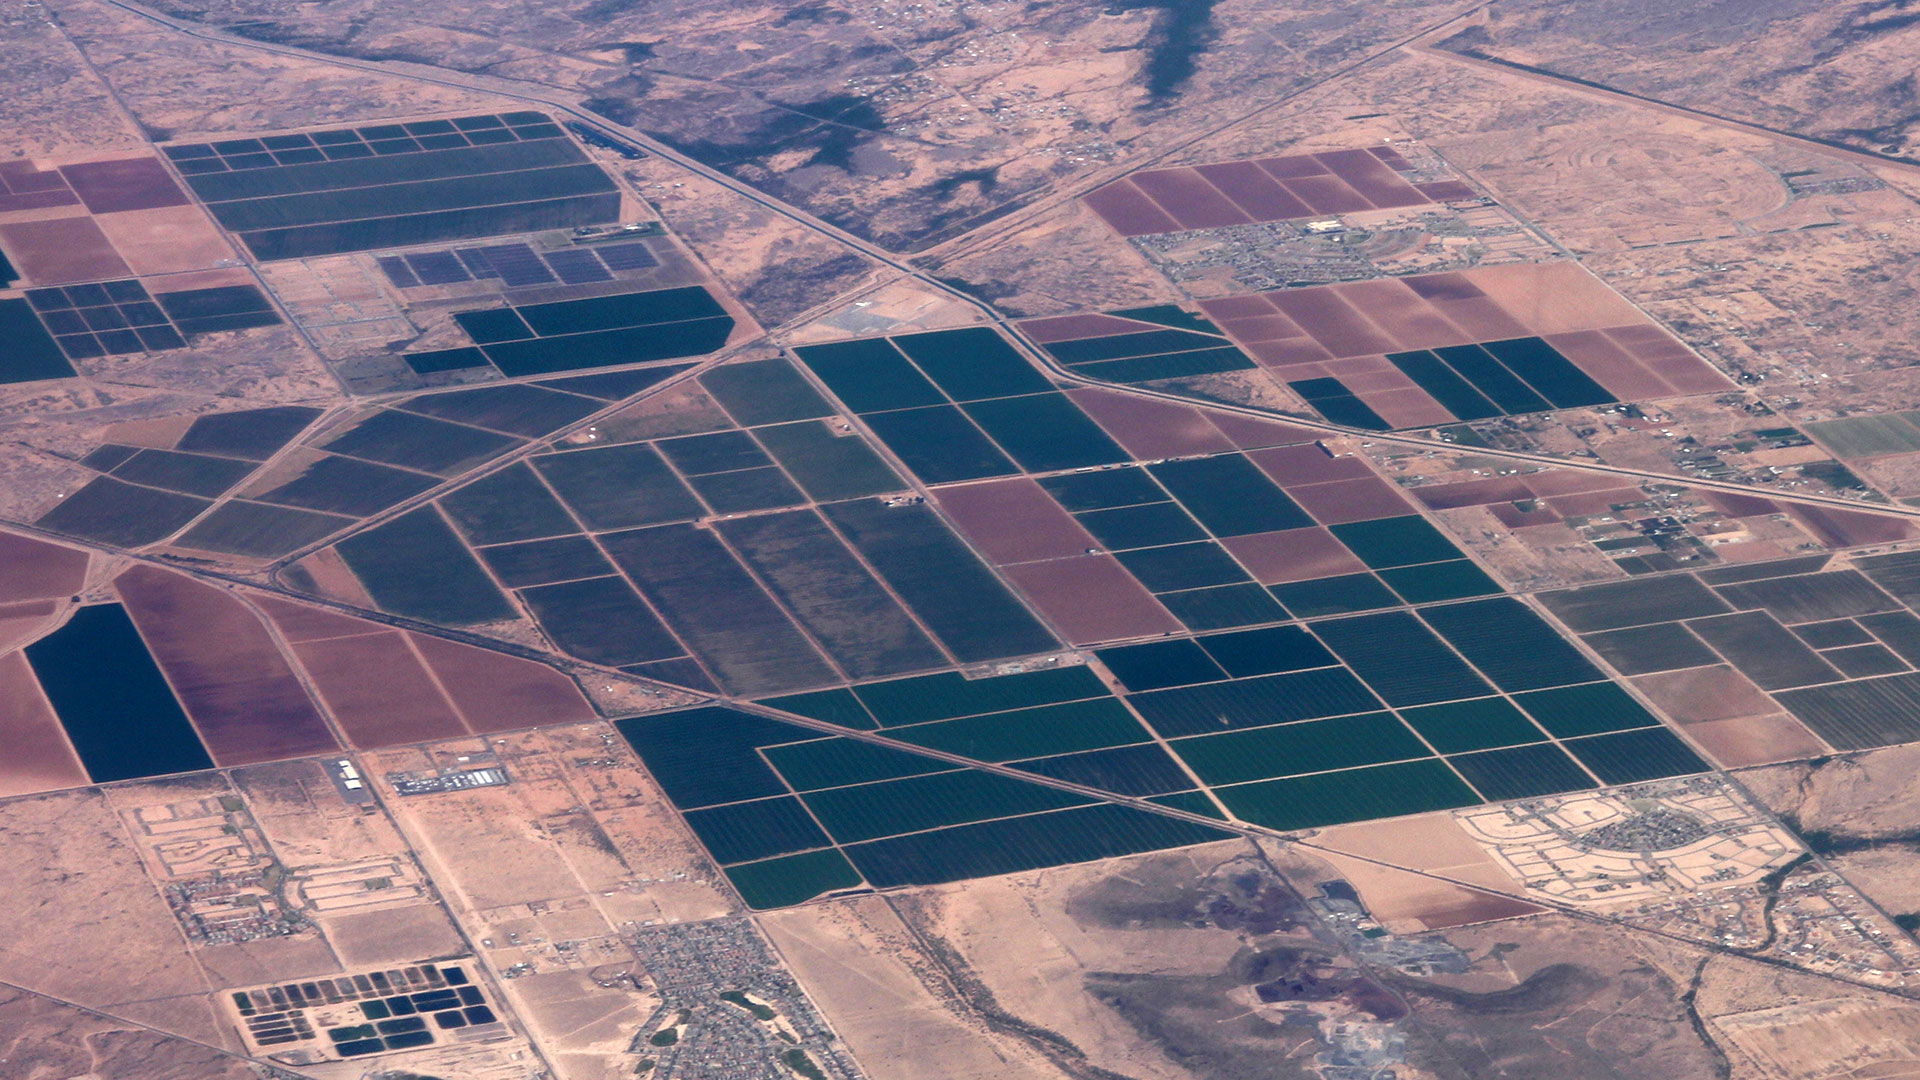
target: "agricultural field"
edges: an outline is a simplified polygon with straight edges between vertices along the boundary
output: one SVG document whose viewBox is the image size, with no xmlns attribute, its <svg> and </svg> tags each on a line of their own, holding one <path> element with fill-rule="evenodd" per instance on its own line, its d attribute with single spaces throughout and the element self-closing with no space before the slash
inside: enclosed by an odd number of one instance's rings
<svg viewBox="0 0 1920 1080">
<path fill-rule="evenodd" d="M 1118 382 L 1210 391 L 1204 376 L 1237 371 L 1259 372 L 1329 421 L 1351 428 L 1385 431 L 1731 390 L 1728 380 L 1572 262 L 1499 265 L 1201 300 L 1205 318 L 1154 308 L 1032 320 L 1020 325 L 1055 358 L 1082 377 Z"/>
<path fill-rule="evenodd" d="M 0 13 L 0 444 L 0 858 L 0 1057 L 37 1077 L 547 1080 L 962 1077 L 1030 1080 L 1658 1075 L 1743 1080 L 1899 1073 L 1920 1058 L 1908 761 L 1920 740 L 1920 415 L 1911 408 L 1911 222 L 1920 187 L 1904 117 L 1849 103 L 1847 131 L 1808 132 L 1787 34 L 1819 34 L 1834 87 L 1905 56 L 1903 18 L 1687 9 L 1657 20 L 1623 0 L 1586 12 L 1277 0 L 1059 10 L 976 0 L 953 4 L 458 6 L 53 0 Z M 1709 78 L 1684 93 L 1647 66 L 1685 34 L 1785 88 L 1767 104 Z"/>
</svg>

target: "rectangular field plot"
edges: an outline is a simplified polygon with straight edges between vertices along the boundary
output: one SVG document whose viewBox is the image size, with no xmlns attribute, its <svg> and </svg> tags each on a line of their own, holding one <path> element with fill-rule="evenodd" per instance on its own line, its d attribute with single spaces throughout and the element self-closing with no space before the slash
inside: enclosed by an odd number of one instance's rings
<svg viewBox="0 0 1920 1080">
<path fill-rule="evenodd" d="M 26 647 L 25 656 L 93 783 L 101 783 L 212 768 L 213 762 L 124 609 L 116 603 L 80 607 L 58 631 Z"/>
<path fill-rule="evenodd" d="M 77 372 L 25 299 L 0 299 L 0 383 L 13 383 L 73 377 Z"/>
<path fill-rule="evenodd" d="M 1391 612 L 1311 624 L 1313 632 L 1391 706 L 1416 705 L 1481 696 L 1491 692 L 1485 681 L 1440 639 L 1407 612 Z"/>
<path fill-rule="evenodd" d="M 376 464 L 339 456 L 320 456 L 291 478 L 263 491 L 252 486 L 243 493 L 258 501 L 324 513 L 363 517 L 376 513 L 434 487 L 440 480 L 433 475 Z"/>
<path fill-rule="evenodd" d="M 1096 699 L 952 719 L 886 729 L 888 736 L 928 749 L 996 763 L 1061 755 L 1140 743 L 1151 736 L 1115 698 Z"/>
<path fill-rule="evenodd" d="M 226 143 L 172 145 L 163 148 L 208 210 L 260 260 L 285 259 L 596 224 L 617 220 L 620 198 L 617 186 L 548 120 L 508 123 L 505 117 L 489 117 L 487 127 L 454 127 L 446 132 L 388 137 L 383 128 L 339 129 L 274 137 L 302 144 L 273 149 L 221 150 Z"/>
<path fill-rule="evenodd" d="M 1452 754 L 1539 742 L 1547 738 L 1547 733 L 1505 698 L 1490 697 L 1397 710 L 1402 719 L 1439 753 Z"/>
<path fill-rule="evenodd" d="M 1312 526 L 1316 522 L 1249 460 L 1238 453 L 1148 466 L 1148 471 L 1213 535 L 1221 538 Z"/>
<path fill-rule="evenodd" d="M 1411 515 L 1333 525 L 1329 531 L 1371 569 L 1379 569 L 1462 559 L 1464 554 L 1449 540 L 1423 518 Z"/>
<path fill-rule="evenodd" d="M 1035 472 L 1057 471 L 1128 462 L 1132 458 L 1064 394 L 1055 392 L 973 402 L 961 407 L 968 417 L 1025 469 Z"/>
<path fill-rule="evenodd" d="M 335 454 L 449 477 L 523 443 L 519 438 L 463 424 L 453 423 L 410 412 L 381 409 L 319 445 Z"/>
<path fill-rule="evenodd" d="M 1155 598 L 1190 630 L 1198 632 L 1277 622 L 1287 617 L 1287 612 L 1268 591 L 1255 584 L 1221 586 L 1160 594 Z"/>
<path fill-rule="evenodd" d="M 1229 676 L 1194 640 L 1174 640 L 1097 650 L 1095 655 L 1120 681 L 1127 690 L 1138 692 L 1226 680 Z"/>
<path fill-rule="evenodd" d="M 1193 787 L 1193 781 L 1166 751 L 1154 744 L 1136 744 L 1026 760 L 1010 763 L 1022 771 L 1084 785 L 1124 795 L 1153 796 L 1185 791 Z"/>
<path fill-rule="evenodd" d="M 1468 559 L 1459 559 L 1420 565 L 1380 569 L 1377 576 L 1409 603 L 1429 603 L 1495 594 L 1502 591 L 1499 585 Z"/>
<path fill-rule="evenodd" d="M 879 726 L 865 706 L 847 687 L 762 698 L 757 704 L 809 718 L 823 720 L 840 726 L 861 730 L 871 730 Z"/>
<path fill-rule="evenodd" d="M 837 848 L 816 851 L 725 868 L 727 876 L 750 907 L 761 910 L 790 906 L 830 892 L 858 887 L 863 883 L 859 874 Z"/>
<path fill-rule="evenodd" d="M 1685 624 L 1698 636 L 1763 689 L 1783 689 L 1840 680 L 1840 674 L 1766 612 L 1754 611 L 1693 620 Z"/>
<path fill-rule="evenodd" d="M 1441 760 L 1428 759 L 1236 785 L 1217 789 L 1216 794 L 1240 819 L 1277 829 L 1288 830 L 1476 805 L 1483 800 Z"/>
<path fill-rule="evenodd" d="M 513 384 L 433 393 L 411 398 L 394 406 L 401 410 L 525 438 L 544 436 L 602 409 L 605 403 L 589 395 L 529 384 Z"/>
<path fill-rule="evenodd" d="M 924 505 L 889 507 L 875 500 L 831 504 L 823 510 L 828 520 L 959 661 L 968 662 L 1045 652 L 1059 645 L 1052 635 Z"/>
<path fill-rule="evenodd" d="M 1344 668 L 1329 668 L 1134 694 L 1128 700 L 1157 732 L 1169 738 L 1380 710 L 1381 701 Z"/>
<path fill-rule="evenodd" d="M 1763 609 L 1782 623 L 1791 624 L 1871 614 L 1899 609 L 1903 606 L 1857 571 L 1842 571 L 1790 576 L 1714 586 L 1714 590 L 1737 609 Z"/>
<path fill-rule="evenodd" d="M 955 672 L 855 686 L 854 692 L 883 728 L 902 725 L 1109 696 L 1107 691 L 1093 671 L 1084 666 L 1070 666 L 988 678 L 967 679 Z"/>
<path fill-rule="evenodd" d="M 1021 329 L 1041 340 L 1048 353 L 1079 375 L 1117 383 L 1135 383 L 1256 368 L 1255 363 L 1209 322 L 1183 313 L 1179 326 L 1161 325 L 1143 318 L 1138 310 L 1083 317 L 1079 324 L 1090 336 L 1073 336 L 1066 319 L 1029 320 Z"/>
<path fill-rule="evenodd" d="M 515 463 L 469 484 L 439 499 L 440 506 L 457 528 L 475 544 L 486 545 L 535 540 L 580 532 L 579 524 L 531 467 L 524 463 Z"/>
<path fill-rule="evenodd" d="M 775 359 L 729 363 L 699 375 L 699 382 L 720 404 L 737 424 L 749 427 L 788 423 L 830 416 L 835 412 L 786 359 Z"/>
<path fill-rule="evenodd" d="M 667 525 L 605 535 L 601 540 L 610 556 L 725 687 L 735 692 L 757 695 L 837 682 L 834 672 L 780 607 L 759 586 L 714 534 L 685 525 Z"/>
<path fill-rule="evenodd" d="M 597 531 L 660 524 L 697 518 L 702 514 L 701 504 L 650 444 L 636 443 L 540 455 L 530 459 L 535 470 L 588 529 Z"/>
<path fill-rule="evenodd" d="M 1420 205 L 1436 199 L 1410 182 L 1388 162 L 1396 159 L 1405 168 L 1404 158 L 1386 159 L 1373 148 L 1336 151 L 1139 172 L 1086 195 L 1085 202 L 1123 237 Z M 1460 194 L 1449 188 L 1434 191 L 1449 196 Z"/>
<path fill-rule="evenodd" d="M 1101 804 L 949 828 L 849 846 L 845 853 L 870 884 L 878 888 L 948 882 L 1228 839 L 1232 833 L 1123 806 Z"/>
<path fill-rule="evenodd" d="M 1311 617 L 1358 612 L 1400 605 L 1401 599 L 1372 574 L 1358 573 L 1276 585 L 1269 589 L 1274 598 L 1299 617 Z"/>
<path fill-rule="evenodd" d="M 179 546 L 197 550 L 265 559 L 284 555 L 351 526 L 355 519 L 262 504 L 236 498 L 226 501 L 201 518 L 175 541 Z"/>
<path fill-rule="evenodd" d="M 1733 609 L 1694 577 L 1686 575 L 1611 583 L 1541 594 L 1541 602 L 1557 617 L 1578 633 L 1607 630 L 1727 613 Z"/>
<path fill-rule="evenodd" d="M 1176 753 L 1209 785 L 1227 785 L 1292 775 L 1322 772 L 1433 756 L 1419 738 L 1392 714 L 1383 712 L 1288 724 L 1177 740 L 1171 743 Z"/>
<path fill-rule="evenodd" d="M 1679 623 L 1659 623 L 1650 625 L 1584 635 L 1583 640 L 1608 663 L 1623 674 L 1629 676 L 1715 664 L 1720 661 L 1719 656 Z"/>
<path fill-rule="evenodd" d="M 728 804 L 685 813 L 685 820 L 716 860 L 724 864 L 744 862 L 828 846 L 830 841 L 799 800 L 789 795 L 776 798 Z"/>
<path fill-rule="evenodd" d="M 952 771 L 963 767 L 946 761 L 893 748 L 840 737 L 829 737 L 764 747 L 760 752 L 767 761 L 795 791 L 804 792 Z"/>
<path fill-rule="evenodd" d="M 97 476 L 36 520 L 35 524 L 52 531 L 122 547 L 137 547 L 157 542 L 184 527 L 212 505 L 208 500 L 125 483 L 107 476 Z"/>
<path fill-rule="evenodd" d="M 615 570 L 591 541 L 584 536 L 563 536 L 478 548 L 476 552 L 504 586 L 515 588 L 611 575 Z"/>
<path fill-rule="evenodd" d="M 1460 604 L 1425 607 L 1418 614 L 1502 691 L 1521 691 L 1599 680 L 1603 675 L 1549 625 L 1515 598 L 1501 598 Z"/>
<path fill-rule="evenodd" d="M 1708 767 L 1679 737 L 1667 729 L 1657 727 L 1571 740 L 1564 744 L 1568 751 L 1607 785 L 1635 783 L 1651 779 L 1706 771 Z"/>
<path fill-rule="evenodd" d="M 1598 786 L 1592 776 L 1566 752 L 1550 744 L 1537 744 L 1452 756 L 1448 763 L 1488 801 L 1500 801 L 1535 797 L 1585 789 Z M 1649 770 L 1659 776 L 1673 775 L 1667 768 L 1693 772 L 1702 767 L 1670 756 L 1667 748 L 1659 748 L 1660 763 L 1636 763 L 1635 767 Z M 1645 752 L 1646 747 L 1623 748 L 1628 756 Z"/>
<path fill-rule="evenodd" d="M 552 641 L 563 650 L 590 662 L 621 666 L 682 656 L 684 650 L 623 578 L 610 574 L 521 589 L 519 596 Z"/>
<path fill-rule="evenodd" d="M 469 625 L 512 617 L 513 608 L 467 548 L 433 507 L 427 505 L 340 542 L 337 550 L 375 602 L 384 611 L 452 625 Z M 433 566 L 432 574 L 420 573 L 421 566 Z"/>
<path fill-rule="evenodd" d="M 659 361 L 708 354 L 724 346 L 736 322 L 704 286 L 691 285 L 653 291 L 459 312 L 455 317 L 482 358 L 506 376 L 517 377 Z"/>
<path fill-rule="evenodd" d="M 959 824 L 1090 804 L 1091 798 L 971 769 L 814 791 L 801 796 L 816 817 L 839 841 L 850 843 Z"/>
<path fill-rule="evenodd" d="M 947 658 L 852 555 L 814 511 L 804 510 L 729 520 L 717 526 L 723 537 L 851 678 L 864 679 L 944 666 Z"/>
<path fill-rule="evenodd" d="M 866 882 L 880 888 L 912 882 L 932 883 L 1219 839 L 1227 833 L 1125 807 L 1096 804 L 1087 796 L 945 763 L 894 749 L 834 738 L 734 710 L 715 707 L 616 721 L 616 725 L 752 905 L 779 906 Z M 1059 756 L 1033 763 L 1035 772 L 1047 769 L 1124 778 L 1123 782 L 1159 794 L 1190 788 L 1176 769 L 1157 768 L 1137 756 L 1073 762 Z"/>
<path fill-rule="evenodd" d="M 820 421 L 803 421 L 754 429 L 753 436 L 811 498 L 822 501 L 838 501 L 902 490 L 907 485 L 864 440 L 849 433 L 842 435 Z"/>
<path fill-rule="evenodd" d="M 1370 431 L 1390 431 L 1394 426 L 1338 379 L 1330 377 L 1288 381 L 1286 385 L 1330 422 Z"/>
<path fill-rule="evenodd" d="M 862 415 L 863 421 L 912 473 L 931 484 L 953 483 L 1015 474 L 1020 470 L 962 410 L 949 404 Z"/>
<path fill-rule="evenodd" d="M 993 329 L 978 327 L 908 335 L 894 339 L 898 348 L 953 401 L 962 403 L 994 398 L 1049 392 L 1051 384 Z"/>
<path fill-rule="evenodd" d="M 1884 455 L 1920 451 L 1920 412 L 1901 412 L 1801 424 L 1802 430 L 1829 448 L 1838 458 L 1866 458 Z"/>
<path fill-rule="evenodd" d="M 1616 684 L 1609 682 L 1597 682 L 1518 694 L 1512 698 L 1547 731 L 1557 738 L 1569 738 L 1606 732 L 1658 726 L 1658 720 Z"/>
</svg>

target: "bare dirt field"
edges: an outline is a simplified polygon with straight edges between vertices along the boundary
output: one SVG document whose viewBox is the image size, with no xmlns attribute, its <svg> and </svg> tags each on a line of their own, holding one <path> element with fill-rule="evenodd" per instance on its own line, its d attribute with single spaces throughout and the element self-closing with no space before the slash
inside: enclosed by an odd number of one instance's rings
<svg viewBox="0 0 1920 1080">
<path fill-rule="evenodd" d="M 1703 1040 L 1690 1023 L 1689 976 L 1703 954 L 1563 916 L 1544 915 L 1447 931 L 1445 939 L 1474 960 L 1469 972 L 1426 979 L 1395 978 L 1452 1067 L 1471 1075 L 1504 1069 L 1509 1075 L 1548 1075 L 1584 1079 L 1625 1075 L 1700 1080 L 1716 1076 L 1723 1052 Z"/>
<path fill-rule="evenodd" d="M 1676 10 L 1613 2 L 1593 4 L 1571 13 L 1555 4 L 1530 1 L 1501 7 L 1496 18 L 1478 20 L 1442 45 L 1469 55 L 1487 55 L 1524 62 L 1549 71 L 1759 125 L 1801 131 L 1861 150 L 1896 153 L 1913 148 L 1914 120 L 1887 84 L 1897 78 L 1887 64 L 1893 56 L 1912 55 L 1917 37 L 1911 22 L 1880 17 L 1886 9 L 1873 5 L 1836 5 L 1800 0 L 1761 5 L 1713 4 Z M 1693 71 L 1685 76 L 1674 69 L 1681 56 Z"/>
<path fill-rule="evenodd" d="M 1084 1064 L 1141 1077 L 1306 1075 L 1285 1059 L 1317 1042 L 1315 1019 L 1289 1007 L 1256 1005 L 1249 983 L 1309 970 L 1327 981 L 1321 1008 L 1338 1010 L 1370 993 L 1303 929 L 1298 901 L 1240 841 L 1168 853 L 922 890 L 894 901 L 895 910 L 974 1008 L 1013 1022 L 1007 1030 L 1038 1029 L 1054 1034 L 1032 1043 L 1068 1067 Z"/>
<path fill-rule="evenodd" d="M 347 736 L 362 747 L 375 747 L 445 738 L 466 733 L 464 725 L 409 647 L 402 632 L 389 630 L 364 635 L 298 644 L 293 650 Z"/>
<path fill-rule="evenodd" d="M 403 837 L 385 812 L 347 803 L 320 763 L 312 760 L 259 765 L 233 771 L 234 781 L 289 880 L 289 894 L 304 916 L 316 924 L 340 967 L 396 963 L 460 951 L 463 946 Z M 248 960 L 278 959 L 293 963 L 313 962 L 313 957 L 300 950 L 270 957 L 249 953 Z"/>
<path fill-rule="evenodd" d="M 131 12 L 80 0 L 53 5 L 70 35 L 141 124 L 170 138 L 200 133 L 268 132 L 291 127 L 460 110 L 491 111 L 497 98 L 422 84 L 189 37 L 159 26 Z"/>
<path fill-rule="evenodd" d="M 912 1080 L 951 1077 L 957 1080 L 1056 1080 L 1070 1075 L 1025 1041 L 998 1031 L 990 1019 L 970 1007 L 966 996 L 946 977 L 936 959 L 928 955 L 885 898 L 867 897 L 802 907 L 763 916 L 759 921 L 798 980 L 853 1053 L 871 1074 Z"/>
<path fill-rule="evenodd" d="M 135 273 L 142 276 L 181 273 L 207 269 L 236 258 L 233 247 L 200 208 L 195 206 L 177 206 L 106 215 L 96 218 L 96 223 Z"/>
<path fill-rule="evenodd" d="M 1806 839 L 1809 846 L 1871 899 L 1895 915 L 1920 912 L 1920 854 L 1914 846 L 1920 835 L 1920 803 L 1913 778 L 1920 747 L 1909 745 L 1739 771 L 1735 776 L 1744 786 Z"/>
<path fill-rule="evenodd" d="M 573 681 L 545 665 L 421 634 L 408 633 L 409 640 L 436 677 L 471 730 L 477 733 L 557 723 L 571 723 L 595 718 L 595 713 Z"/>
<path fill-rule="evenodd" d="M 610 729 L 594 723 L 512 735 L 490 741 L 458 740 L 419 750 L 390 750 L 365 759 L 371 775 L 498 766 L 511 778 L 506 785 L 419 796 L 390 796 L 389 805 L 454 914 L 494 964 L 502 968 L 525 962 L 536 971 L 591 970 L 630 957 L 617 935 L 642 925 L 715 917 L 735 910 L 713 869 Z"/>
<path fill-rule="evenodd" d="M 1730 768 L 1817 756 L 1829 748 L 1801 722 L 1782 712 L 1745 677 L 1723 665 L 1640 676 L 1630 681 L 1680 724 L 1687 734 L 1723 766 Z"/>
<path fill-rule="evenodd" d="M 0 798 L 86 784 L 88 778 L 23 654 L 16 652 L 0 656 L 0 743 L 9 747 L 4 765 L 0 767 Z"/>
<path fill-rule="evenodd" d="M 1368 911 L 1391 931 L 1409 933 L 1538 913 L 1544 909 L 1516 898 L 1523 888 L 1456 824 L 1451 814 L 1435 814 L 1384 822 L 1335 827 L 1317 833 L 1304 853 L 1327 862 L 1358 890 Z M 1468 888 L 1451 882 L 1461 882 L 1481 888 Z"/>
<path fill-rule="evenodd" d="M 171 1028 L 199 1035 L 212 1018 L 204 996 L 211 989 L 107 798 L 99 789 L 83 789 L 52 795 L 31 796 L 6 803 L 7 828 L 0 831 L 0 857 L 9 867 L 9 903 L 0 912 L 0 937 L 7 943 L 0 953 L 0 980 L 110 1012 L 127 1003 L 198 999 L 197 1014 Z"/>
<path fill-rule="evenodd" d="M 257 1074 L 250 1065 L 220 1048 L 157 1032 L 129 1019 L 117 1020 L 13 988 L 0 988 L 0 1061 L 23 1080 L 58 1080 L 81 1076 L 103 1080 L 252 1080 Z"/>
<path fill-rule="evenodd" d="M 1876 997 L 1838 997 L 1714 1017 L 1712 1026 L 1756 1067 L 1758 1075 L 1774 1080 L 1823 1080 L 1830 1077 L 1871 1077 L 1883 1080 L 1920 1075 L 1920 1005 Z"/>
<path fill-rule="evenodd" d="M 288 662 L 259 618 L 236 596 L 188 577 L 149 566 L 137 566 L 116 578 L 116 589 L 217 763 L 228 766 L 294 757 L 337 749 L 338 745 Z"/>
<path fill-rule="evenodd" d="M 4 244 L 18 270 L 34 285 L 51 285 L 125 277 L 131 272 L 105 235 L 90 217 L 80 216 L 16 222 L 0 225 L 0 244 Z"/>
<path fill-rule="evenodd" d="M 345 966 L 389 965 L 414 961 L 426 956 L 454 955 L 463 949 L 461 939 L 442 911 L 437 906 L 413 906 L 370 913 L 333 916 L 325 921 L 330 944 Z"/>
<path fill-rule="evenodd" d="M 634 988 L 636 968 L 631 962 L 589 972 L 569 970 L 518 977 L 504 984 L 517 1015 L 524 1019 L 554 1062 L 563 1080 L 612 1080 L 621 1075 L 630 1075 L 628 1047 L 658 1002 L 657 996 Z"/>
<path fill-rule="evenodd" d="M 0 574 L 0 603 L 8 604 L 25 600 L 66 597 L 79 591 L 84 582 L 90 559 L 87 552 L 11 533 L 0 533 L 0 566 L 6 567 Z"/>
</svg>

